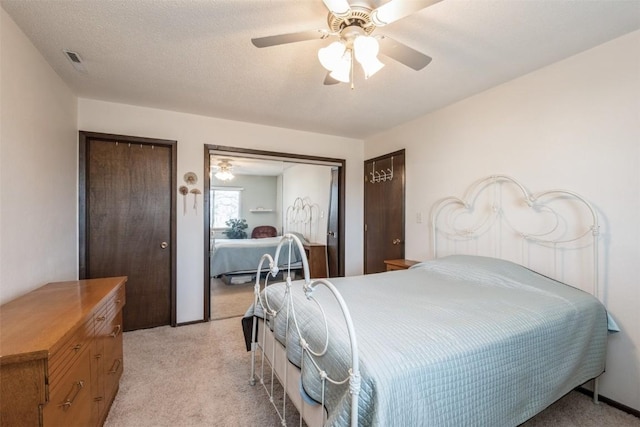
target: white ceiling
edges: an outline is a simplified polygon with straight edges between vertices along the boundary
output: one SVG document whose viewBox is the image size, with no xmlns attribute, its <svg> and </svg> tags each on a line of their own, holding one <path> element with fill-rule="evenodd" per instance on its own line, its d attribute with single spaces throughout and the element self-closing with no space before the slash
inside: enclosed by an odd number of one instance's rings
<svg viewBox="0 0 640 427">
<path fill-rule="evenodd" d="M 232 173 L 235 175 L 247 175 L 270 176 L 278 176 L 282 174 L 284 170 L 292 166 L 293 164 L 278 160 L 269 160 L 258 158 L 238 157 L 226 155 L 211 155 L 211 165 L 213 170 L 217 172 L 219 162 L 226 160 L 232 165 Z"/>
<path fill-rule="evenodd" d="M 444 0 L 374 32 L 387 35 L 432 57 L 432 63 L 421 71 L 415 71 L 387 58 L 380 58 L 388 65 L 366 82 L 356 74 L 355 91 L 345 84 L 323 86 L 325 71 L 318 62 L 317 49 L 329 44 L 329 40 L 315 40 L 259 49 L 251 45 L 250 38 L 315 29 L 326 29 L 327 11 L 321 0 L 226 0 L 204 1 L 180 0 L 65 0 L 47 1 L 1 0 L 2 6 L 33 42 L 53 68 L 78 96 L 362 139 L 632 31 L 640 28 L 640 0 Z M 75 50 L 83 59 L 88 73 L 76 72 L 61 50 Z M 386 0 L 370 0 L 373 6 L 384 4 Z"/>
</svg>

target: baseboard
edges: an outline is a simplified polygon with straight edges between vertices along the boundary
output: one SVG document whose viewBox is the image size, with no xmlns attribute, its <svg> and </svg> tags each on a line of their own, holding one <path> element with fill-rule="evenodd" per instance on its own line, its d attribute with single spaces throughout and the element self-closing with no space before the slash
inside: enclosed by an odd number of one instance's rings
<svg viewBox="0 0 640 427">
<path fill-rule="evenodd" d="M 184 326 L 194 324 L 207 322 L 209 320 L 194 320 L 196 321 L 192 321 L 179 323 L 176 324 L 176 327 Z"/>
<path fill-rule="evenodd" d="M 636 417 L 640 419 L 640 411 L 630 407 L 608 398 L 602 395 L 598 395 L 598 400 L 610 406 L 620 410 Z M 579 387 L 575 390 L 592 398 L 593 398 L 593 391 L 587 389 L 583 387 Z"/>
</svg>

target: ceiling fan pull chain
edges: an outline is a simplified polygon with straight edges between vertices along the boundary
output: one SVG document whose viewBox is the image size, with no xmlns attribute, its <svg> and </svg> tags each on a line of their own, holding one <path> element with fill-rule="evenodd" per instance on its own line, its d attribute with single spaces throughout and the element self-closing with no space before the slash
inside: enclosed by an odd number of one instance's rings
<svg viewBox="0 0 640 427">
<path fill-rule="evenodd" d="M 351 58 L 350 76 L 351 86 L 352 91 L 354 88 L 354 50 L 352 49 L 350 50 Z"/>
</svg>

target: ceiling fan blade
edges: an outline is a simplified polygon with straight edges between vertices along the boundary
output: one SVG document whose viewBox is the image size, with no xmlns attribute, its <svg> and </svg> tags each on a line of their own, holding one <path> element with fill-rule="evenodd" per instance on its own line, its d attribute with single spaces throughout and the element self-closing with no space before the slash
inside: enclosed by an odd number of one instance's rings
<svg viewBox="0 0 640 427">
<path fill-rule="evenodd" d="M 408 46 L 386 36 L 379 36 L 378 38 L 381 53 L 413 69 L 417 71 L 422 69 L 428 65 L 432 60 L 432 58 Z"/>
<path fill-rule="evenodd" d="M 339 83 L 341 82 L 337 80 L 330 76 L 331 72 L 327 72 L 327 73 L 324 80 L 324 85 L 334 85 Z"/>
<path fill-rule="evenodd" d="M 371 13 L 371 21 L 377 26 L 383 26 L 389 24 L 436 3 L 442 0 L 413 0 L 409 1 L 403 0 L 393 0 L 375 9 Z"/>
<path fill-rule="evenodd" d="M 254 38 L 250 39 L 254 46 L 261 48 L 291 43 L 316 39 L 324 39 L 330 34 L 325 30 L 309 30 L 300 32 L 285 34 L 264 37 Z"/>
<path fill-rule="evenodd" d="M 331 13 L 338 17 L 348 17 L 351 13 L 351 9 L 349 4 L 347 0 L 323 0 L 324 4 Z"/>
</svg>

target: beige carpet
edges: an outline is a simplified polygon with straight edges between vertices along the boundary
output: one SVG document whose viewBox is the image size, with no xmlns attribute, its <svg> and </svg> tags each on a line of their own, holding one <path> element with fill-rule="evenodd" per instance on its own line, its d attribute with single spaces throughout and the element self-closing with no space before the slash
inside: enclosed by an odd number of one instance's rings
<svg viewBox="0 0 640 427">
<path fill-rule="evenodd" d="M 250 353 L 246 353 L 239 318 L 228 319 L 173 328 L 163 327 L 124 333 L 124 372 L 117 395 L 106 422 L 107 427 L 219 426 L 223 427 L 266 426 L 278 426 L 279 421 L 261 386 L 249 386 L 248 381 L 250 374 Z M 640 419 L 603 404 L 593 405 L 588 397 L 576 392 L 572 392 L 524 425 L 528 427 L 554 426 L 567 427 L 640 427 Z M 288 426 L 298 426 L 297 416 L 294 412 L 288 419 Z"/>
<path fill-rule="evenodd" d="M 227 284 L 221 279 L 211 278 L 211 319 L 214 320 L 230 318 L 244 315 L 249 307 L 253 302 L 253 293 L 254 281 L 240 284 Z"/>
</svg>

